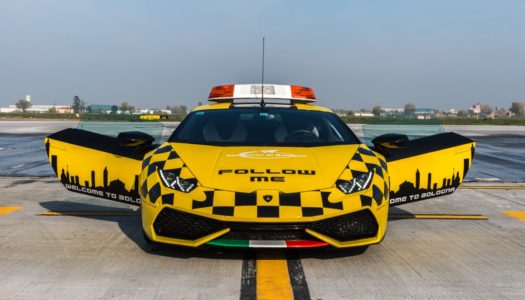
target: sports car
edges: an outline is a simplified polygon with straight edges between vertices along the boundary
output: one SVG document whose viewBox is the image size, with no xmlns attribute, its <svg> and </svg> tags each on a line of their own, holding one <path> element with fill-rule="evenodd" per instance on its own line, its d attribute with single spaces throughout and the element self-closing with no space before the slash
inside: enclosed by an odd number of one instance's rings
<svg viewBox="0 0 525 300">
<path fill-rule="evenodd" d="M 428 199 L 453 193 L 462 182 L 472 162 L 475 146 L 472 140 L 454 133 L 442 133 L 410 140 L 406 135 L 392 133 L 377 136 L 370 146 L 365 145 L 333 111 L 315 104 L 316 98 L 312 89 L 302 86 L 245 84 L 215 86 L 209 96 L 210 104 L 195 108 L 180 124 L 166 142 L 155 144 L 154 138 L 143 132 L 122 132 L 113 137 L 79 129 L 67 129 L 49 135 L 45 140 L 49 161 L 58 178 L 68 190 L 119 202 L 140 206 L 142 225 L 145 239 L 150 242 L 192 247 L 207 245 L 230 247 L 258 247 L 265 248 L 288 247 L 300 248 L 331 246 L 339 248 L 364 246 L 380 242 L 386 233 L 389 207 Z"/>
</svg>

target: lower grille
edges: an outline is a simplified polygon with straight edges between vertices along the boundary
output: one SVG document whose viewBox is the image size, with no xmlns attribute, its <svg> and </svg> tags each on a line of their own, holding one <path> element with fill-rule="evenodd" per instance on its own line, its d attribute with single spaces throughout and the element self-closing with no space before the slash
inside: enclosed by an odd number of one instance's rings
<svg viewBox="0 0 525 300">
<path fill-rule="evenodd" d="M 376 236 L 378 229 L 378 225 L 372 213 L 368 210 L 363 210 L 357 212 L 320 221 L 308 225 L 308 228 L 339 241 L 347 241 L 365 238 L 368 238 Z"/>
<path fill-rule="evenodd" d="M 377 235 L 378 225 L 372 213 L 367 209 L 341 216 L 310 223 L 255 223 L 223 222 L 212 219 L 178 211 L 174 209 L 164 208 L 159 214 L 154 222 L 153 226 L 154 230 L 157 235 L 171 238 L 187 240 L 195 240 L 230 227 L 230 231 L 219 238 L 224 239 L 249 240 L 313 240 L 317 239 L 305 232 L 305 229 L 309 229 L 339 241 L 348 241 L 365 238 L 373 237 Z"/>
<path fill-rule="evenodd" d="M 156 235 L 179 239 L 190 240 L 195 240 L 226 228 L 224 223 L 215 220 L 181 212 L 173 209 L 164 208 L 157 217 L 153 225 Z"/>
<path fill-rule="evenodd" d="M 233 230 L 220 237 L 222 239 L 251 240 L 311 240 L 315 238 L 303 231 L 305 230 L 299 231 L 256 231 L 258 230 L 250 231 L 235 231 Z"/>
</svg>

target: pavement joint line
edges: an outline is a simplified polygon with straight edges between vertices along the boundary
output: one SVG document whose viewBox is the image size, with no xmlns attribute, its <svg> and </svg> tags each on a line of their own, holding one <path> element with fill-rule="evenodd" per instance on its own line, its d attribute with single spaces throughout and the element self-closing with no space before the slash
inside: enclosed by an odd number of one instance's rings
<svg viewBox="0 0 525 300">
<path fill-rule="evenodd" d="M 2 216 L 10 214 L 14 212 L 22 209 L 22 206 L 0 206 L 0 216 Z"/>
<path fill-rule="evenodd" d="M 301 261 L 299 255 L 295 252 L 289 252 L 287 256 L 288 272 L 289 272 L 291 285 L 292 286 L 293 296 L 295 300 L 306 299 L 311 299 L 306 279 Z"/>
<path fill-rule="evenodd" d="M 520 220 L 524 222 L 525 222 L 525 211 L 502 211 L 502 213 L 506 215 Z"/>
<path fill-rule="evenodd" d="M 242 265 L 241 278 L 240 296 L 240 300 L 249 300 L 256 299 L 256 260 L 255 251 L 249 250 L 244 253 L 244 257 Z"/>
<path fill-rule="evenodd" d="M 511 198 L 502 196 L 501 193 L 496 192 L 492 192 L 488 190 L 480 190 L 480 194 L 481 193 L 490 197 L 494 197 L 504 201 L 508 201 L 520 206 L 525 206 L 525 204 L 522 203 L 516 200 L 514 200 Z"/>
</svg>

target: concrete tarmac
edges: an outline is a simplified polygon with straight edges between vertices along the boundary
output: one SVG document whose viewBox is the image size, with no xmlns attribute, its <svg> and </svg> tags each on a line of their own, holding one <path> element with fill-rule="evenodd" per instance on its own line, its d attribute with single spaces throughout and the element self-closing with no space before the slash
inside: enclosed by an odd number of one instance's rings
<svg viewBox="0 0 525 300">
<path fill-rule="evenodd" d="M 255 299 L 255 295 L 241 292 L 246 280 L 248 250 L 215 248 L 207 249 L 183 249 L 166 246 L 150 247 L 143 241 L 137 208 L 68 192 L 55 178 L 29 177 L 0 177 L 0 266 L 0 299 L 213 299 Z M 298 257 L 298 267 L 302 273 L 304 295 L 316 299 L 525 299 L 525 184 L 505 184 L 507 189 L 496 188 L 479 183 L 471 188 L 463 188 L 451 195 L 435 199 L 413 203 L 391 209 L 392 218 L 384 241 L 363 251 L 321 249 L 287 252 Z M 489 220 L 457 219 L 397 219 L 400 214 L 439 214 L 482 215 Z M 80 215 L 41 215 L 50 211 L 74 211 Z M 260 267 L 259 272 L 278 272 Z M 263 254 L 272 257 L 276 254 L 271 251 Z M 503 212 L 513 211 L 515 218 Z M 257 253 L 257 261 L 263 259 Z"/>
<path fill-rule="evenodd" d="M 47 133 L 52 133 L 63 129 L 70 128 L 74 128 L 78 125 L 78 121 L 72 120 L 0 120 L 0 133 L 17 134 L 24 134 Z"/>
</svg>

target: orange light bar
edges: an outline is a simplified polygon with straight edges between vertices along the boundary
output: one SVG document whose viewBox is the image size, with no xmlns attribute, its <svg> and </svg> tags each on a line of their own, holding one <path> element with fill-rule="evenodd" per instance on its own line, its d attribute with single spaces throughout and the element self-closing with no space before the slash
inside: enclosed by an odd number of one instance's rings
<svg viewBox="0 0 525 300">
<path fill-rule="evenodd" d="M 315 100 L 316 98 L 312 88 L 307 87 L 297 86 L 292 85 L 291 88 L 291 92 L 292 98 L 297 99 L 310 99 Z"/>
<path fill-rule="evenodd" d="M 234 86 L 233 84 L 231 85 L 227 85 L 217 86 L 213 87 L 209 95 L 209 99 L 216 98 L 233 98 L 234 92 Z"/>
</svg>

